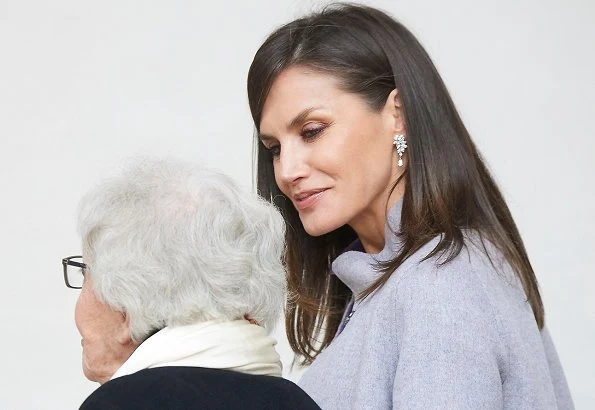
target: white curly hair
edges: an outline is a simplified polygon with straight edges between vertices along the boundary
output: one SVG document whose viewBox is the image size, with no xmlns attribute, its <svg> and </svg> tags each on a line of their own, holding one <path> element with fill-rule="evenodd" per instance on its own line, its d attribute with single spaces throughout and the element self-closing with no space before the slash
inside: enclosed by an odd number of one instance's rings
<svg viewBox="0 0 595 410">
<path fill-rule="evenodd" d="M 282 261 L 284 246 L 284 220 L 272 205 L 253 194 L 242 191 L 228 176 L 204 167 L 169 159 L 163 160 L 144 159 L 136 162 L 120 176 L 106 181 L 85 196 L 79 206 L 78 229 L 82 239 L 84 258 L 96 297 L 114 310 L 125 312 L 129 320 L 132 339 L 141 343 L 157 329 L 209 320 L 231 320 L 243 318 L 246 313 L 270 331 L 274 326 L 284 306 L 286 286 L 286 274 Z"/>
</svg>

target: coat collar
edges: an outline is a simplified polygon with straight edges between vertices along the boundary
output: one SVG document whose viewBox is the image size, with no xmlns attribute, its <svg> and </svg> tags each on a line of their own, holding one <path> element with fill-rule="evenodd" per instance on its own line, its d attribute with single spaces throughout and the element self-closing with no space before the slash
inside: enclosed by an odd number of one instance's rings
<svg viewBox="0 0 595 410">
<path fill-rule="evenodd" d="M 397 234 L 400 230 L 401 223 L 402 203 L 402 198 L 392 207 L 388 213 L 387 220 L 385 227 L 385 247 L 377 254 L 370 254 L 365 252 L 359 239 L 350 244 L 333 262 L 331 266 L 331 272 L 339 278 L 345 285 L 349 287 L 353 294 L 357 296 L 373 284 L 381 274 L 378 270 L 378 263 L 387 261 L 394 258 L 400 246 L 400 240 Z"/>
</svg>

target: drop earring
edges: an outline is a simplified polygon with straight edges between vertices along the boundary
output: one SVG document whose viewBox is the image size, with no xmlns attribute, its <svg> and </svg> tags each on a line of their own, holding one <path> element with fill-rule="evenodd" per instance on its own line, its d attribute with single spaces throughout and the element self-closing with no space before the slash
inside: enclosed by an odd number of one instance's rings
<svg viewBox="0 0 595 410">
<path fill-rule="evenodd" d="M 396 134 L 393 138 L 393 144 L 395 145 L 397 153 L 399 157 L 398 164 L 399 168 L 403 166 L 403 160 L 402 158 L 406 148 L 407 148 L 407 145 L 404 134 Z"/>
</svg>

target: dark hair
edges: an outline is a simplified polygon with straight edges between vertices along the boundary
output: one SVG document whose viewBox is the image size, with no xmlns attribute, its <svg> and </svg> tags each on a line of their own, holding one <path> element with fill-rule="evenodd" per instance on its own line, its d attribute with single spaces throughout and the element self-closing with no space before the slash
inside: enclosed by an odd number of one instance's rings
<svg viewBox="0 0 595 410">
<path fill-rule="evenodd" d="M 521 238 L 507 205 L 470 137 L 443 82 L 429 56 L 410 31 L 382 11 L 361 5 L 336 4 L 282 26 L 271 34 L 256 53 L 248 74 L 248 95 L 251 112 L 257 131 L 260 126 L 262 109 L 273 82 L 279 73 L 290 66 L 301 65 L 337 76 L 343 90 L 360 95 L 372 108 L 379 110 L 384 106 L 391 91 L 397 88 L 400 98 L 408 143 L 408 166 L 402 177 L 405 182 L 399 237 L 403 246 L 392 260 L 379 266 L 384 274 L 358 298 L 367 296 L 384 284 L 399 265 L 433 238 L 440 236 L 440 242 L 425 258 L 444 255 L 443 264 L 457 256 L 465 244 L 463 230 L 471 229 L 478 233 L 483 245 L 486 239 L 501 252 L 521 281 L 539 327 L 543 326 L 544 311 L 536 279 Z M 330 263 L 357 235 L 348 225 L 318 237 L 308 236 L 293 205 L 281 192 L 275 182 L 271 154 L 257 141 L 257 187 L 260 195 L 278 206 L 287 222 L 287 241 L 286 262 L 289 274 L 289 289 L 298 296 L 288 304 L 286 311 L 286 325 L 290 346 L 308 364 L 332 341 L 351 295 L 350 290 L 333 275 L 328 274 Z"/>
</svg>

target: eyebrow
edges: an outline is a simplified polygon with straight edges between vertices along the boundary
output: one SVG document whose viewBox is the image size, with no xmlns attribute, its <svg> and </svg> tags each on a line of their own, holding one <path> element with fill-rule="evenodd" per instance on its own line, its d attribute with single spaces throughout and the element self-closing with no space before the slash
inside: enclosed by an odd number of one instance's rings
<svg viewBox="0 0 595 410">
<path fill-rule="evenodd" d="M 301 111 L 287 124 L 286 129 L 292 129 L 296 127 L 301 123 L 314 111 L 323 107 L 319 106 L 312 106 L 314 107 L 309 107 Z M 259 138 L 263 141 L 270 140 L 275 139 L 269 135 L 261 134 L 259 133 Z"/>
</svg>

